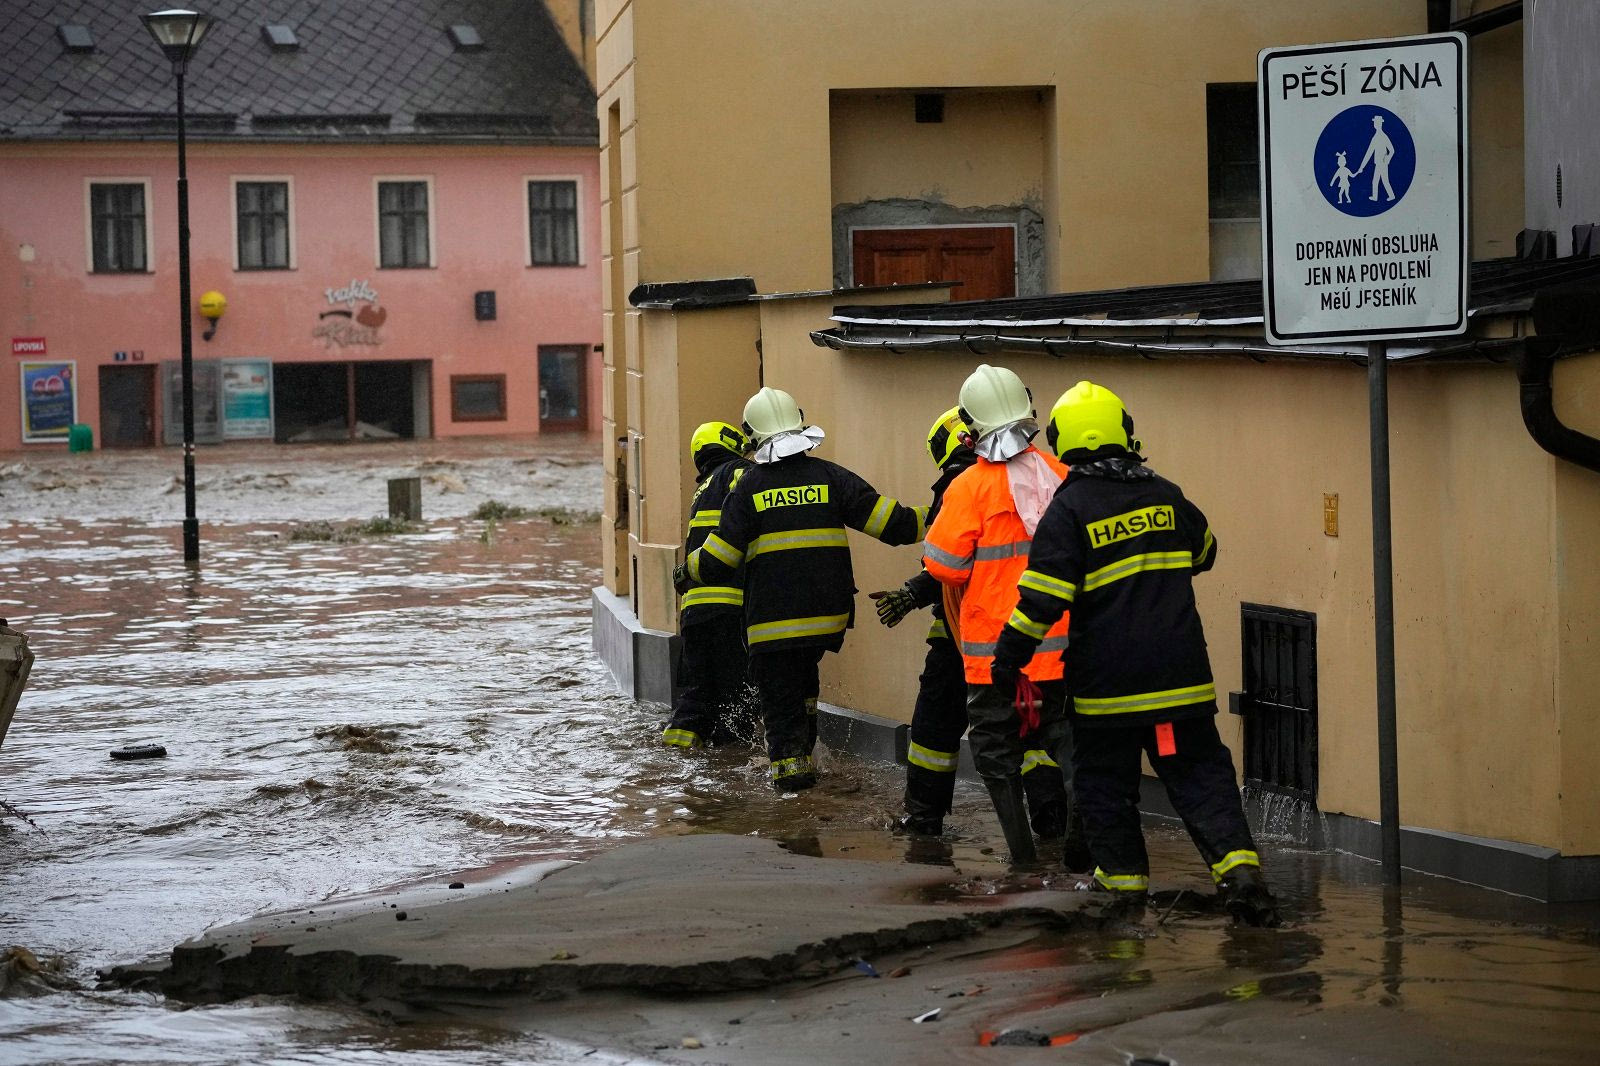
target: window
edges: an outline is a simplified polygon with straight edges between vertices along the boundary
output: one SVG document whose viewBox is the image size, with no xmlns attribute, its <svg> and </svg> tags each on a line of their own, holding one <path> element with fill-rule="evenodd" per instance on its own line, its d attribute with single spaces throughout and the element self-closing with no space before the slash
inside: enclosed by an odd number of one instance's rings
<svg viewBox="0 0 1600 1066">
<path fill-rule="evenodd" d="M 1314 804 L 1317 797 L 1319 759 L 1316 643 L 1316 616 L 1310 612 L 1244 602 L 1241 606 L 1243 689 L 1229 701 L 1244 720 L 1243 774 L 1247 786 L 1290 795 Z"/>
<path fill-rule="evenodd" d="M 506 420 L 506 405 L 505 401 L 506 375 L 452 375 L 450 379 L 452 419 L 456 421 L 483 421 Z"/>
<path fill-rule="evenodd" d="M 1212 278 L 1216 280 L 1261 277 L 1259 148 L 1257 103 L 1254 83 L 1207 85 L 1208 180 Z"/>
<path fill-rule="evenodd" d="M 242 181 L 236 181 L 237 269 L 248 270 L 288 269 L 291 265 L 290 248 L 289 184 L 285 181 Z"/>
<path fill-rule="evenodd" d="M 576 265 L 580 264 L 577 184 L 576 180 L 530 180 L 528 184 L 528 202 L 530 259 L 531 265 Z"/>
<path fill-rule="evenodd" d="M 145 272 L 148 267 L 148 232 L 146 210 L 146 185 L 143 181 L 122 183 L 90 183 L 91 264 L 94 273 L 128 273 Z"/>
<path fill-rule="evenodd" d="M 380 181 L 378 187 L 379 229 L 379 267 L 384 268 L 416 268 L 432 266 L 431 253 L 429 203 L 429 183 L 424 180 Z"/>
</svg>

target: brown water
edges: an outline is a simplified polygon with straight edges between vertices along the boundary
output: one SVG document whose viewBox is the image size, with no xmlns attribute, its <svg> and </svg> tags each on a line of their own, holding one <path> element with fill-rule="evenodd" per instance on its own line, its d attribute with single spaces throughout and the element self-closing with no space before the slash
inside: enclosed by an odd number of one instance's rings
<svg viewBox="0 0 1600 1066">
<path fill-rule="evenodd" d="M 589 590 L 598 580 L 598 526 L 566 517 L 600 500 L 596 438 L 204 450 L 200 454 L 203 568 L 191 574 L 179 557 L 172 451 L 0 457 L 0 614 L 28 634 L 39 661 L 0 758 L 0 795 L 35 823 L 0 816 L 0 942 L 65 957 L 68 975 L 92 988 L 96 969 L 160 953 L 207 926 L 266 910 L 402 884 L 435 883 L 457 871 L 582 855 L 642 835 L 702 831 L 757 833 L 838 858 L 949 863 L 956 894 L 981 899 L 1006 885 L 990 850 L 999 842 L 979 789 L 962 786 L 948 846 L 911 848 L 887 831 L 898 804 L 898 771 L 836 757 L 816 792 L 783 799 L 766 790 L 759 753 L 743 749 L 684 759 L 654 742 L 662 710 L 622 699 L 588 649 Z M 1278 848 L 1268 857 L 1293 927 L 1266 940 L 1238 936 L 1219 918 L 1180 901 L 1176 919 L 1138 935 L 1043 943 L 994 964 L 1083 966 L 1106 977 L 1088 992 L 1097 1000 L 1153 985 L 1166 991 L 1156 1004 L 1124 996 L 1131 1019 L 1219 996 L 1301 1012 L 1359 1003 L 1406 1011 L 1431 1030 L 1514 1030 L 1530 1062 L 1564 1056 L 1591 1062 L 1600 1031 L 1600 954 L 1595 907 L 1548 908 L 1422 878 L 1387 898 L 1370 863 Z M 630 1057 L 550 1038 L 456 1024 L 390 1027 L 357 1012 L 266 1000 L 180 1011 L 151 996 L 79 991 L 0 1000 L 0 1063 L 626 1062 Z M 424 531 L 338 543 L 294 541 L 297 522 L 364 519 L 383 509 L 384 477 L 424 476 Z M 1169 826 L 1151 831 L 1156 870 L 1205 895 L 1191 849 Z M 563 515 L 486 523 L 466 516 L 488 498 Z M 112 762 L 110 749 L 147 740 L 167 745 L 166 760 Z"/>
</svg>

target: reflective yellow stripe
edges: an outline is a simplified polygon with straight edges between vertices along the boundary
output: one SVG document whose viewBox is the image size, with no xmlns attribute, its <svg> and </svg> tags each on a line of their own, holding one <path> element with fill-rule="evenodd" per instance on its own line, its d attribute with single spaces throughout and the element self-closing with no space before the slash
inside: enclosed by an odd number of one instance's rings
<svg viewBox="0 0 1600 1066">
<path fill-rule="evenodd" d="M 1007 625 L 1015 629 L 1034 640 L 1042 641 L 1048 633 L 1049 627 L 1048 625 L 1035 622 L 1028 617 L 1018 608 L 1013 610 Z"/>
<path fill-rule="evenodd" d="M 811 757 L 807 755 L 780 760 L 771 764 L 771 779 L 778 780 L 787 777 L 810 772 L 814 769 Z"/>
<path fill-rule="evenodd" d="M 975 549 L 974 557 L 976 561 L 991 561 L 1007 559 L 1015 557 L 1027 557 L 1031 549 L 1031 540 L 1021 540 L 1003 544 L 981 545 Z"/>
<path fill-rule="evenodd" d="M 897 501 L 890 497 L 880 496 L 873 508 L 863 529 L 866 534 L 876 539 L 881 537 L 897 505 Z"/>
<path fill-rule="evenodd" d="M 1118 580 L 1143 572 L 1172 569 L 1190 569 L 1194 562 L 1192 553 L 1185 551 L 1151 553 L 1129 557 L 1108 565 L 1086 575 L 1083 586 L 1085 592 L 1100 588 Z"/>
<path fill-rule="evenodd" d="M 1072 583 L 1030 569 L 1024 571 L 1018 582 L 1018 587 L 1042 593 L 1064 601 L 1070 604 L 1074 599 L 1077 587 Z"/>
<path fill-rule="evenodd" d="M 1223 876 L 1233 869 L 1240 866 L 1260 866 L 1259 854 L 1251 850 L 1237 850 L 1227 854 L 1223 859 L 1211 866 L 1212 875 L 1214 882 L 1220 882 Z"/>
<path fill-rule="evenodd" d="M 951 639 L 951 635 L 947 625 L 944 619 L 935 619 L 931 624 L 925 639 L 927 640 L 946 639 Z"/>
<path fill-rule="evenodd" d="M 1106 873 L 1103 869 L 1097 867 L 1094 872 L 1095 881 L 1102 887 L 1113 891 L 1144 892 L 1148 890 L 1149 879 L 1147 875 L 1137 874 L 1119 875 Z"/>
<path fill-rule="evenodd" d="M 744 594 L 741 588 L 721 586 L 701 586 L 684 593 L 681 599 L 681 608 L 710 605 L 743 606 Z"/>
<path fill-rule="evenodd" d="M 963 557 L 955 555 L 933 544 L 925 542 L 923 546 L 923 552 L 925 557 L 952 570 L 961 571 L 969 571 L 974 561 L 974 556 L 970 555 Z"/>
<path fill-rule="evenodd" d="M 707 539 L 699 550 L 707 552 L 729 567 L 734 568 L 739 567 L 745 558 L 745 554 L 736 549 L 714 532 Z"/>
<path fill-rule="evenodd" d="M 779 620 L 750 626 L 747 630 L 747 642 L 751 645 L 776 640 L 841 633 L 847 628 L 849 614 Z"/>
<path fill-rule="evenodd" d="M 1134 713 L 1182 706 L 1216 700 L 1214 684 L 1209 682 L 1204 684 L 1182 688 L 1111 697 L 1094 697 L 1074 696 L 1074 708 L 1077 713 L 1085 715 L 1104 715 L 1124 713 Z"/>
<path fill-rule="evenodd" d="M 1040 749 L 1025 750 L 1021 771 L 1023 775 L 1041 766 L 1059 769 L 1059 764 L 1045 751 Z"/>
<path fill-rule="evenodd" d="M 913 508 L 917 523 L 916 535 L 915 539 L 919 541 L 924 538 L 927 530 L 927 518 L 931 508 L 928 506 L 918 506 Z"/>
<path fill-rule="evenodd" d="M 699 564 L 700 560 L 700 550 L 698 549 L 690 553 L 685 562 L 685 566 L 688 573 L 693 580 L 697 582 L 701 581 Z"/>
<path fill-rule="evenodd" d="M 958 753 L 952 752 L 942 752 L 928 748 L 913 741 L 908 745 L 907 762 L 931 771 L 945 773 L 955 773 L 957 769 Z"/>
<path fill-rule="evenodd" d="M 818 697 L 809 697 L 804 701 L 806 709 L 808 715 L 815 716 L 818 712 Z"/>
<path fill-rule="evenodd" d="M 704 510 L 696 512 L 690 520 L 689 527 L 694 528 L 708 527 L 715 528 L 720 521 L 721 511 L 717 510 Z"/>
<path fill-rule="evenodd" d="M 1194 561 L 1195 565 L 1203 564 L 1214 549 L 1215 545 L 1215 540 L 1209 526 L 1205 531 L 1202 550 Z"/>
<path fill-rule="evenodd" d="M 841 527 L 794 530 L 757 536 L 750 544 L 745 557 L 754 558 L 762 554 L 783 550 L 818 548 L 848 548 L 847 532 Z"/>
<path fill-rule="evenodd" d="M 684 748 L 690 748 L 698 742 L 699 738 L 697 734 L 691 731 L 677 728 L 669 728 L 662 733 L 662 740 L 666 745 Z"/>
</svg>

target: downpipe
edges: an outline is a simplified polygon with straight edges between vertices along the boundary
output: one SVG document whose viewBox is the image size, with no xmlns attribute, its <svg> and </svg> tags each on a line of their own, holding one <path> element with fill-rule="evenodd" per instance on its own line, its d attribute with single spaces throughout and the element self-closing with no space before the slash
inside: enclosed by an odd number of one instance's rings
<svg viewBox="0 0 1600 1066">
<path fill-rule="evenodd" d="M 1535 336 L 1527 339 L 1518 367 L 1521 411 L 1524 423 L 1534 441 L 1550 454 L 1600 474 L 1600 440 L 1580 432 L 1562 423 L 1554 411 L 1552 378 L 1555 360 L 1561 344 L 1555 338 Z"/>
</svg>

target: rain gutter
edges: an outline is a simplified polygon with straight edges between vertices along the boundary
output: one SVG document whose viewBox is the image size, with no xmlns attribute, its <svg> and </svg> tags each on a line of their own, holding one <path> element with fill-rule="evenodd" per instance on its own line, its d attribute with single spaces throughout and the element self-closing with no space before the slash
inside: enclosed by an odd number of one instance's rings
<svg viewBox="0 0 1600 1066">
<path fill-rule="evenodd" d="M 1261 363 L 1278 358 L 1340 362 L 1366 366 L 1367 345 L 1284 347 L 1269 346 L 1255 338 L 1199 337 L 1180 341 L 1165 339 L 1125 339 L 1077 336 L 1049 337 L 990 334 L 945 334 L 886 336 L 881 333 L 860 334 L 831 328 L 810 333 L 814 345 L 837 350 L 887 351 L 899 354 L 930 351 L 949 351 L 985 356 L 1004 351 L 1043 353 L 1058 357 L 1081 353 L 1132 355 L 1147 359 L 1170 358 L 1245 357 Z M 1509 362 L 1524 342 L 1515 338 L 1470 341 L 1445 347 L 1390 346 L 1390 362 L 1448 359 Z"/>
</svg>

